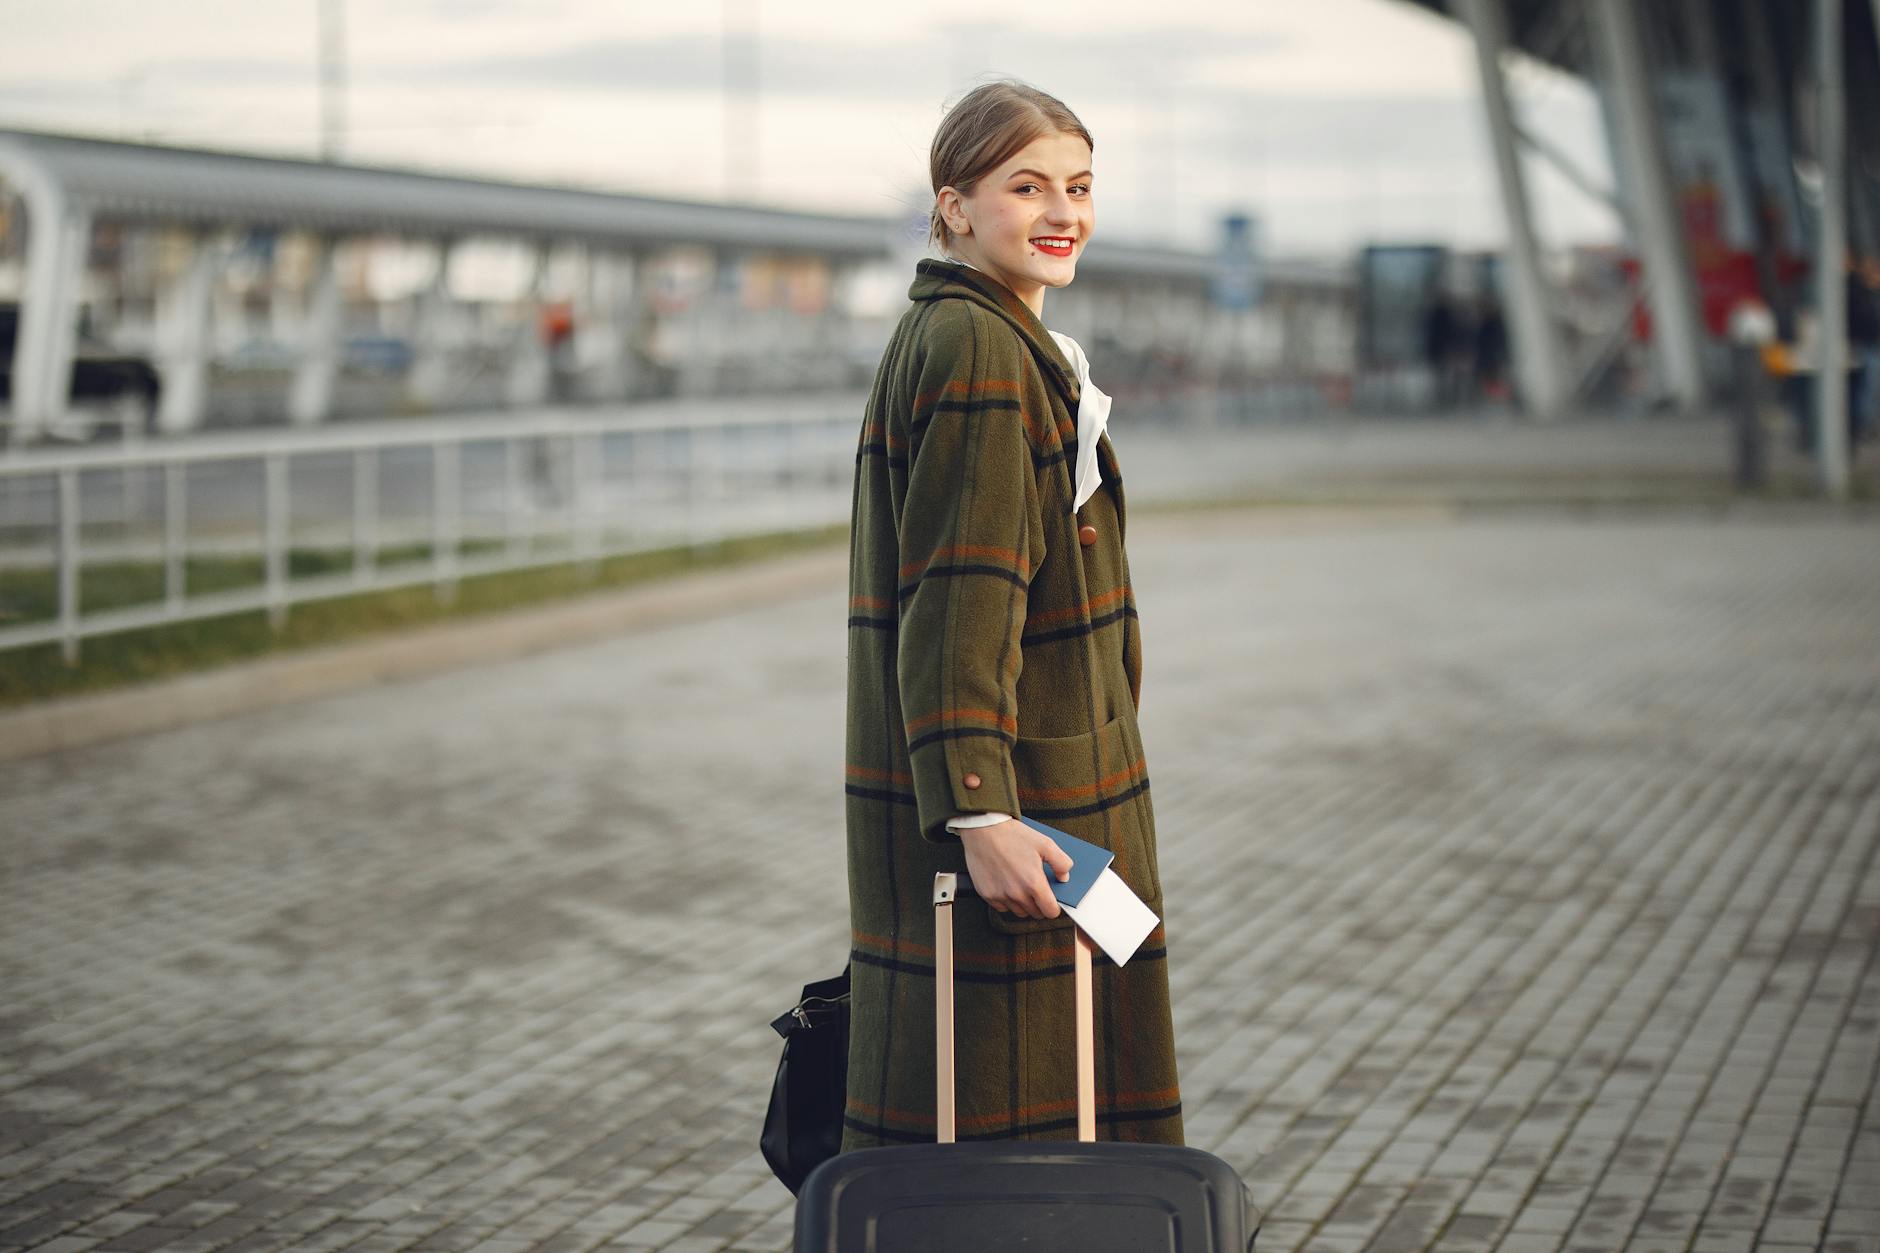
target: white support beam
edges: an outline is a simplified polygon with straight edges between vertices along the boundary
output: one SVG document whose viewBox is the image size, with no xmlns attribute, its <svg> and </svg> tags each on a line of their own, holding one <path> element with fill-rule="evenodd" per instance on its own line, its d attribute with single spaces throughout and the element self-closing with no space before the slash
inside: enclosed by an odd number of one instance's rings
<svg viewBox="0 0 1880 1253">
<path fill-rule="evenodd" d="M 428 285 L 419 298 L 414 338 L 415 355 L 407 380 L 407 388 L 412 400 L 425 409 L 439 408 L 447 396 L 457 320 L 449 280 L 451 262 L 457 243 L 447 238 L 436 241 L 436 268 Z"/>
<path fill-rule="evenodd" d="M 289 420 L 295 425 L 321 424 L 331 416 L 334 386 L 340 364 L 341 346 L 342 303 L 337 264 L 338 239 L 329 235 L 318 239 L 318 254 L 308 298 L 300 355 L 289 397 Z"/>
<path fill-rule="evenodd" d="M 1515 370 L 1524 402 L 1531 414 L 1545 419 L 1560 415 L 1569 401 L 1566 363 L 1557 325 L 1550 310 L 1549 290 L 1518 155 L 1514 122 L 1501 65 L 1502 54 L 1509 44 L 1504 0 L 1460 0 L 1458 8 L 1473 33 L 1489 133 L 1508 230 L 1506 274 Z"/>
<path fill-rule="evenodd" d="M 1606 85 L 1614 105 L 1610 116 L 1617 129 L 1615 146 L 1626 172 L 1625 186 L 1633 202 L 1630 220 L 1634 224 L 1653 327 L 1653 342 L 1667 392 L 1681 410 L 1695 411 L 1704 404 L 1703 333 L 1692 269 L 1664 150 L 1656 100 L 1634 0 L 1590 0 L 1591 26 Z"/>
<path fill-rule="evenodd" d="M 748 247 L 722 246 L 712 250 L 711 277 L 704 291 L 683 315 L 684 334 L 678 356 L 678 391 L 681 396 L 704 396 L 723 393 L 726 367 L 741 365 L 751 350 L 751 313 L 744 308 L 739 292 L 751 252 Z"/>
<path fill-rule="evenodd" d="M 848 331 L 853 324 L 853 293 L 860 267 L 856 263 L 830 260 L 827 264 L 827 303 L 815 319 L 809 349 L 829 372 L 827 386 L 841 386 L 847 358 Z M 1058 320 L 1059 327 L 1072 327 L 1064 331 L 1085 344 L 1092 341 L 1088 326 L 1089 300 L 1069 300 Z"/>
<path fill-rule="evenodd" d="M 1607 186 L 1585 170 L 1554 143 L 1542 135 L 1516 124 L 1516 137 L 1534 154 L 1546 160 L 1558 173 L 1591 199 L 1596 200 L 1610 209 L 1623 223 L 1627 215 L 1627 207 L 1616 190 Z"/>
<path fill-rule="evenodd" d="M 191 236 L 189 256 L 183 272 L 175 281 L 159 291 L 157 299 L 157 355 L 162 387 L 158 418 L 159 429 L 168 434 L 197 429 L 205 414 L 211 314 L 214 291 L 223 258 L 216 236 L 206 231 Z"/>
<path fill-rule="evenodd" d="M 543 241 L 533 244 L 531 275 L 521 302 L 522 314 L 515 331 L 505 390 L 507 402 L 516 407 L 538 406 L 549 400 L 551 364 L 542 334 L 541 315 L 546 285 L 550 245 Z"/>
<path fill-rule="evenodd" d="M 14 351 L 11 406 L 15 437 L 23 444 L 38 439 L 56 427 L 67 414 L 77 336 L 76 324 L 93 220 L 88 208 L 63 194 L 55 184 L 22 187 L 28 213 L 24 295 Z"/>
<path fill-rule="evenodd" d="M 588 395 L 596 400 L 617 401 L 628 399 L 634 387 L 633 335 L 651 295 L 645 280 L 644 253 L 631 256 L 595 245 L 588 251 L 588 284 L 584 310 L 578 311 L 575 332 L 581 362 L 592 364 Z"/>
<path fill-rule="evenodd" d="M 1849 453 L 1847 441 L 1847 396 L 1846 209 L 1847 155 L 1843 44 L 1844 0 L 1817 0 L 1815 7 L 1815 52 L 1819 113 L 1819 157 L 1821 172 L 1821 210 L 1816 267 L 1818 314 L 1815 434 L 1817 465 L 1823 492 L 1833 500 L 1845 499 L 1849 489 Z"/>
</svg>

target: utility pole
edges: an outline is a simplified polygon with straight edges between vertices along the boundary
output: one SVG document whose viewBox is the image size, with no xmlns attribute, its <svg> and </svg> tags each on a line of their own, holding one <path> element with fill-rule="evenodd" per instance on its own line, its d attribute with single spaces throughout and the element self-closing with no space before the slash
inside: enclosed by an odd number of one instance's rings
<svg viewBox="0 0 1880 1253">
<path fill-rule="evenodd" d="M 1846 285 L 1846 177 L 1847 161 L 1843 44 L 1844 0 L 1818 0 L 1815 9 L 1815 50 L 1819 109 L 1818 150 L 1821 172 L 1821 198 L 1816 266 L 1818 308 L 1816 369 L 1815 446 L 1818 470 L 1823 491 L 1830 499 L 1845 499 L 1849 489 L 1847 366 L 1848 362 Z"/>
<path fill-rule="evenodd" d="M 723 187 L 726 199 L 755 199 L 759 188 L 760 120 L 758 105 L 759 54 L 758 5 L 755 0 L 722 0 L 723 117 L 725 122 Z"/>
<path fill-rule="evenodd" d="M 323 160 L 333 162 L 340 160 L 344 146 L 346 70 L 342 0 L 318 0 L 320 113 L 320 153 Z"/>
</svg>

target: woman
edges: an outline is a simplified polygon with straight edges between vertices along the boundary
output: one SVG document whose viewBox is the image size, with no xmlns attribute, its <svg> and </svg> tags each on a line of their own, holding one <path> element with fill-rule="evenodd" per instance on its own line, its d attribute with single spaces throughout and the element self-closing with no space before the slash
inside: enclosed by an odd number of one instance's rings
<svg viewBox="0 0 1880 1253">
<path fill-rule="evenodd" d="M 1113 449 L 1101 432 L 1109 400 L 1089 384 L 1081 348 L 1042 325 L 1044 288 L 1069 285 L 1094 227 L 1090 134 L 1059 100 L 1009 80 L 976 88 L 948 113 L 933 141 L 931 234 L 947 258 L 922 260 L 872 388 L 858 450 L 851 537 L 846 802 L 852 933 L 852 1031 L 843 1149 L 934 1138 L 932 879 L 936 871 L 966 872 L 976 890 L 955 908 L 958 1137 L 1075 1139 L 1071 924 L 1052 897 L 1043 864 L 1062 876 L 1070 861 L 1056 844 L 1011 816 L 1023 814 L 1115 851 L 1114 869 L 1159 917 L 1163 913 L 1148 784 L 1136 720 L 1141 645 L 1124 548 L 1124 500 Z M 1182 1143 L 1163 932 L 1159 925 L 1124 968 L 1096 954 L 1094 994 L 1098 1138 Z"/>
</svg>

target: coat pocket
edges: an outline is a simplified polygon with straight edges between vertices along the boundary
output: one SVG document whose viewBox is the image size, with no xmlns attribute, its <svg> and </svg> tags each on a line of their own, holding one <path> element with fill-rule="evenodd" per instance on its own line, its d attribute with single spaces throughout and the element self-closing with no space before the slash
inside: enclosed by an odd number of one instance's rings
<svg viewBox="0 0 1880 1253">
<path fill-rule="evenodd" d="M 1018 798 L 1023 815 L 1116 853 L 1112 868 L 1138 896 L 1160 914 L 1161 894 L 1146 770 L 1133 712 L 1119 714 L 1095 732 L 1063 737 L 1018 737 L 1012 751 Z M 992 928 L 1008 934 L 1023 934 L 1069 927 L 1070 919 L 1031 920 L 1015 918 L 986 906 Z"/>
</svg>

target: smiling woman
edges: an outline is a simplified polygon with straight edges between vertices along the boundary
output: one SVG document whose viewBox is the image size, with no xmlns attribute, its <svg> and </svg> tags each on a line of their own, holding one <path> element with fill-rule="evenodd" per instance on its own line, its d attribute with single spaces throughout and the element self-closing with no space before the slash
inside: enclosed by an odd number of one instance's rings
<svg viewBox="0 0 1880 1253">
<path fill-rule="evenodd" d="M 1017 84 L 994 83 L 976 90 L 952 110 L 935 141 L 929 167 L 937 198 L 932 212 L 930 237 L 942 251 L 1002 283 L 1041 318 L 1044 287 L 1066 287 L 1074 277 L 1076 261 L 1095 227 L 1091 162 L 1094 144 L 1087 130 L 1060 101 Z"/>
<path fill-rule="evenodd" d="M 932 238 L 947 256 L 918 262 L 909 300 L 876 373 L 859 438 L 851 533 L 846 808 L 851 917 L 852 1014 L 844 1150 L 935 1137 L 933 880 L 937 872 L 966 873 L 975 892 L 955 912 L 958 1016 L 957 1123 L 959 1138 L 1074 1139 L 1072 924 L 1055 901 L 1045 867 L 1062 879 L 1072 862 L 1050 837 L 1014 817 L 1020 813 L 1114 852 L 1113 870 L 1159 917 L 1162 901 L 1146 769 L 1136 715 L 1141 669 L 1140 633 L 1124 547 L 1124 494 L 1106 426 L 1110 399 L 1092 384 L 1081 347 L 1042 323 L 1044 290 L 1068 285 L 1094 228 L 1092 137 L 1061 101 L 1020 83 L 996 82 L 974 89 L 946 116 L 932 145 Z M 1164 934 L 1159 924 L 1124 967 L 1099 954 L 1095 961 L 1096 1122 L 1099 1139 L 1182 1143 Z"/>
</svg>

